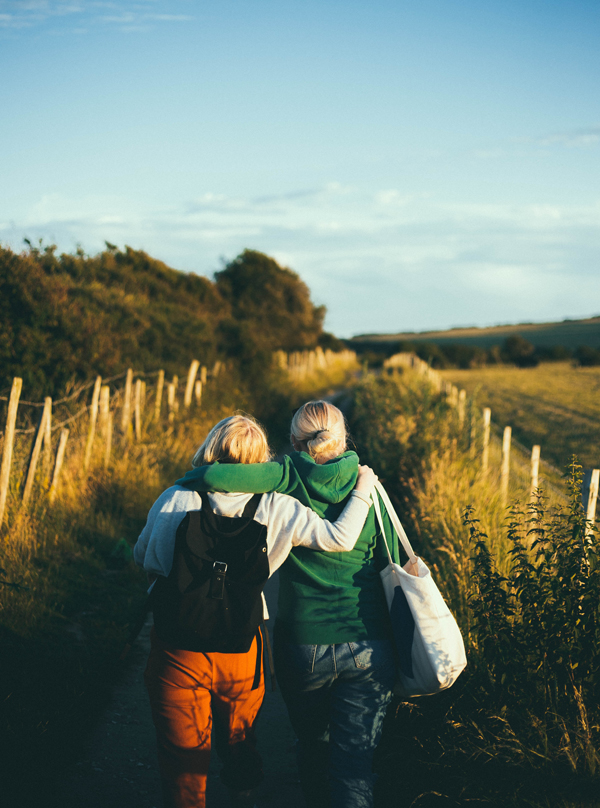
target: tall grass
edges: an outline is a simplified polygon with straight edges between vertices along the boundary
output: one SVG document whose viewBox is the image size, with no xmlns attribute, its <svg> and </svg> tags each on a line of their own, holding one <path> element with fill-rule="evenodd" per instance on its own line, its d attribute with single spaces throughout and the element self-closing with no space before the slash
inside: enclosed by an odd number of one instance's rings
<svg viewBox="0 0 600 808">
<path fill-rule="evenodd" d="M 564 495 L 540 490 L 530 503 L 528 479 L 518 475 L 513 476 L 508 506 L 503 503 L 500 491 L 498 450 L 493 448 L 487 473 L 482 472 L 477 435 L 475 446 L 469 446 L 469 429 L 459 429 L 455 410 L 419 378 L 407 372 L 393 377 L 367 377 L 356 389 L 351 423 L 361 459 L 372 464 L 394 498 L 409 531 L 461 625 L 468 647 L 469 668 L 450 691 L 409 705 L 399 700 L 384 743 L 384 772 L 402 755 L 431 780 L 430 787 L 455 798 L 491 800 L 493 791 L 504 804 L 543 804 L 544 788 L 527 803 L 523 783 L 524 772 L 542 771 L 556 790 L 576 775 L 587 787 L 599 773 L 600 696 L 600 570 L 596 533 L 587 526 L 581 506 L 580 468 L 573 462 L 564 485 Z M 414 782 L 408 789 L 414 799 L 429 788 Z M 489 777 L 499 780 L 490 790 Z"/>
</svg>

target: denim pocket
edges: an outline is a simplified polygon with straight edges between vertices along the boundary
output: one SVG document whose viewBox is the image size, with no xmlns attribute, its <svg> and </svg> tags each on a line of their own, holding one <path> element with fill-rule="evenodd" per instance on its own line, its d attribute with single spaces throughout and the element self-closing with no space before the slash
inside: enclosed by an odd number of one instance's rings
<svg viewBox="0 0 600 808">
<path fill-rule="evenodd" d="M 391 645 L 388 640 L 373 640 L 348 643 L 356 667 L 360 669 L 377 669 L 389 667 L 393 667 L 394 663 L 393 653 Z"/>
</svg>

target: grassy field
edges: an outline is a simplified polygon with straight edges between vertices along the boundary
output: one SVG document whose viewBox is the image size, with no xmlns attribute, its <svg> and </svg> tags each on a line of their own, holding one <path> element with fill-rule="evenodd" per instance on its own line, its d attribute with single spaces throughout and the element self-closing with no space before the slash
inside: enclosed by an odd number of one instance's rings
<svg viewBox="0 0 600 808">
<path fill-rule="evenodd" d="M 586 319 L 547 323 L 527 323 L 479 328 L 472 327 L 450 329 L 442 331 L 416 332 L 407 332 L 392 334 L 372 334 L 357 336 L 356 339 L 361 341 L 386 342 L 402 340 L 411 341 L 429 341 L 440 345 L 451 344 L 473 345 L 484 348 L 500 344 L 511 335 L 520 334 L 537 347 L 548 347 L 560 345 L 574 349 L 581 345 L 600 347 L 600 316 Z"/>
<path fill-rule="evenodd" d="M 503 366 L 464 370 L 442 370 L 442 376 L 467 392 L 479 405 L 491 407 L 493 422 L 500 427 L 510 425 L 516 438 L 528 448 L 535 444 L 540 444 L 543 458 L 562 470 L 575 453 L 585 468 L 598 468 L 600 464 L 600 367 L 576 368 L 567 363 L 547 363 L 534 368 L 521 369 Z"/>
</svg>

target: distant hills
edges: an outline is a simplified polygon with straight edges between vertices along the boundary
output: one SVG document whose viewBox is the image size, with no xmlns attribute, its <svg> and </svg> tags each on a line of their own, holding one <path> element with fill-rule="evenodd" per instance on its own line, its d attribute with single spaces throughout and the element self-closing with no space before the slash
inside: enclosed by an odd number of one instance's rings
<svg viewBox="0 0 600 808">
<path fill-rule="evenodd" d="M 600 316 L 590 318 L 574 320 L 566 319 L 561 322 L 539 323 L 524 323 L 512 325 L 501 325 L 484 328 L 470 327 L 435 331 L 413 332 L 404 332 L 388 334 L 366 334 L 358 335 L 347 341 L 349 345 L 371 343 L 374 351 L 386 344 L 404 342 L 429 342 L 439 345 L 464 345 L 487 349 L 497 345 L 502 345 L 508 337 L 519 334 L 537 348 L 551 348 L 557 346 L 573 349 L 583 345 L 600 349 Z"/>
</svg>

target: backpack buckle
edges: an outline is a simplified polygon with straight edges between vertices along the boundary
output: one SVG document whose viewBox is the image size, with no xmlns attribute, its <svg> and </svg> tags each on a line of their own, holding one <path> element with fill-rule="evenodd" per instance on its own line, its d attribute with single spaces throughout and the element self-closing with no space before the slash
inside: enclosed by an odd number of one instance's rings
<svg viewBox="0 0 600 808">
<path fill-rule="evenodd" d="M 209 590 L 209 597 L 213 599 L 223 599 L 224 595 L 224 586 L 227 567 L 227 563 L 220 561 L 214 561 Z"/>
</svg>

